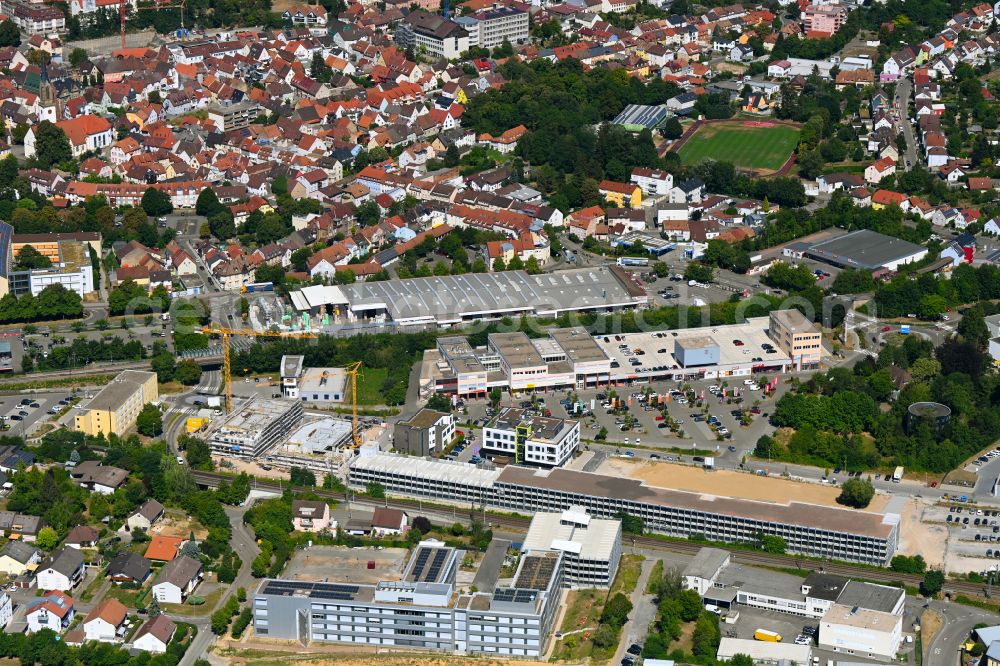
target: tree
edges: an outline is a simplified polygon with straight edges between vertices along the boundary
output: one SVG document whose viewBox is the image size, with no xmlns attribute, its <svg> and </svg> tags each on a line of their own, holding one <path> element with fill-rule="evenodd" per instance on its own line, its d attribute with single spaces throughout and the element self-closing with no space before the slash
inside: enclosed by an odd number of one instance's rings
<svg viewBox="0 0 1000 666">
<path fill-rule="evenodd" d="M 145 190 L 141 199 L 141 207 L 148 215 L 156 217 L 166 215 L 173 212 L 173 206 L 171 198 L 167 193 L 157 188 L 150 187 Z"/>
<path fill-rule="evenodd" d="M 615 628 L 605 624 L 600 624 L 593 634 L 591 638 L 594 645 L 600 647 L 610 647 L 616 644 L 618 640 L 618 633 Z"/>
<path fill-rule="evenodd" d="M 609 599 L 604 608 L 601 615 L 600 621 L 616 628 L 623 626 L 628 619 L 628 615 L 634 607 L 628 597 L 619 592 Z"/>
<path fill-rule="evenodd" d="M 695 261 L 688 263 L 685 269 L 684 277 L 688 280 L 695 280 L 699 282 L 709 283 L 714 280 L 714 272 L 711 266 Z"/>
<path fill-rule="evenodd" d="M 643 518 L 623 512 L 619 512 L 616 517 L 622 524 L 622 532 L 630 534 L 642 534 L 644 530 L 644 523 Z"/>
<path fill-rule="evenodd" d="M 17 255 L 15 263 L 15 268 L 21 270 L 44 269 L 51 267 L 51 262 L 49 258 L 39 252 L 31 245 L 25 245 L 20 250 Z"/>
<path fill-rule="evenodd" d="M 864 508 L 869 505 L 874 496 L 875 492 L 872 482 L 868 479 L 856 478 L 851 478 L 844 482 L 841 493 L 837 498 L 837 503 L 855 508 Z"/>
<path fill-rule="evenodd" d="M 55 165 L 72 160 L 73 156 L 69 140 L 62 128 L 46 120 L 39 123 L 36 130 L 35 143 L 35 160 L 41 168 L 48 169 Z"/>
<path fill-rule="evenodd" d="M 902 573 L 917 574 L 923 574 L 926 570 L 926 563 L 923 557 L 919 554 L 914 556 L 897 555 L 892 558 L 890 565 L 891 570 Z"/>
<path fill-rule="evenodd" d="M 713 613 L 703 613 L 697 620 L 692 636 L 692 652 L 695 656 L 707 658 L 714 658 L 716 654 L 721 637 L 720 631 L 718 625 L 718 616 Z"/>
<path fill-rule="evenodd" d="M 179 447 L 186 451 L 187 461 L 190 468 L 202 470 L 211 470 L 213 466 L 210 447 L 205 440 L 184 434 L 180 437 L 178 443 Z"/>
<path fill-rule="evenodd" d="M 384 486 L 376 482 L 369 482 L 366 486 L 366 493 L 369 497 L 380 499 L 385 498 L 385 491 Z"/>
<path fill-rule="evenodd" d="M 59 540 L 58 533 L 51 527 L 44 527 L 39 532 L 36 538 L 37 545 L 44 551 L 50 551 L 55 548 Z"/>
<path fill-rule="evenodd" d="M 697 591 L 688 589 L 680 592 L 677 597 L 680 613 L 680 618 L 687 623 L 698 619 L 703 610 L 703 603 Z"/>
<path fill-rule="evenodd" d="M 311 470 L 301 467 L 293 466 L 290 470 L 290 481 L 291 485 L 314 487 L 316 486 L 316 479 L 315 475 Z"/>
<path fill-rule="evenodd" d="M 157 382 L 164 383 L 174 380 L 177 365 L 175 355 L 167 351 L 154 355 L 151 359 L 151 368 L 157 375 Z"/>
<path fill-rule="evenodd" d="M 678 118 L 676 117 L 671 117 L 666 122 L 660 133 L 667 139 L 674 140 L 680 138 L 683 134 L 683 128 Z"/>
<path fill-rule="evenodd" d="M 417 531 L 421 534 L 425 534 L 431 531 L 432 525 L 428 518 L 422 516 L 417 516 L 412 520 L 411 529 Z"/>
<path fill-rule="evenodd" d="M 920 586 L 920 590 L 921 594 L 927 597 L 932 597 L 938 594 L 942 589 L 945 579 L 943 571 L 934 569 L 926 572 Z"/>
<path fill-rule="evenodd" d="M 202 375 L 202 371 L 201 367 L 196 361 L 189 359 L 185 359 L 178 363 L 174 374 L 177 380 L 186 386 L 195 386 L 200 382 Z"/>
<path fill-rule="evenodd" d="M 0 24 L 0 47 L 16 47 L 21 44 L 20 31 L 16 24 L 9 19 L 5 19 Z"/>
<path fill-rule="evenodd" d="M 201 216 L 209 217 L 223 210 L 224 206 L 220 203 L 216 194 L 212 188 L 206 188 L 200 193 L 196 202 L 196 213 Z"/>
<path fill-rule="evenodd" d="M 158 602 L 154 595 L 147 609 L 147 614 L 150 619 L 153 619 L 157 617 L 162 614 L 162 612 Z"/>
<path fill-rule="evenodd" d="M 154 437 L 160 435 L 163 429 L 162 415 L 159 409 L 151 403 L 147 403 L 140 412 L 137 418 L 137 429 L 139 433 L 148 437 Z"/>
<path fill-rule="evenodd" d="M 756 537 L 757 547 L 766 552 L 776 554 L 783 554 L 787 548 L 787 542 L 781 537 L 762 533 L 758 533 Z"/>
</svg>

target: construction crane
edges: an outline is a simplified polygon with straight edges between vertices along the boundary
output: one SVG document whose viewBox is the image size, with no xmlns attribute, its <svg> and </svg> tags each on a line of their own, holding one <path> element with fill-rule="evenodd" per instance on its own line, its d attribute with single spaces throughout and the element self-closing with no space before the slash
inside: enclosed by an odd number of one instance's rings
<svg viewBox="0 0 1000 666">
<path fill-rule="evenodd" d="M 150 6 L 144 6 L 134 5 L 137 12 L 141 10 L 150 10 L 171 9 L 176 8 L 180 10 L 180 31 L 183 35 L 185 31 L 184 20 L 184 9 L 186 4 L 186 0 L 180 0 L 175 4 L 169 4 L 158 2 Z M 125 0 L 120 0 L 121 48 L 123 52 L 126 48 L 126 22 L 127 6 L 129 3 Z"/>
<path fill-rule="evenodd" d="M 350 379 L 351 383 L 352 423 L 352 435 L 355 448 L 359 448 L 363 444 L 358 427 L 357 394 L 357 384 L 362 362 L 358 361 L 347 366 L 345 370 L 347 375 Z"/>
<path fill-rule="evenodd" d="M 248 329 L 234 329 L 218 326 L 216 327 L 207 327 L 200 329 L 200 333 L 220 336 L 222 343 L 223 365 L 223 376 L 225 388 L 226 410 L 227 415 L 232 412 L 232 388 L 230 342 L 231 336 L 246 337 L 273 337 L 294 338 L 298 339 L 319 337 L 316 333 L 302 332 L 256 331 Z"/>
<path fill-rule="evenodd" d="M 203 328 L 199 331 L 204 334 L 220 336 L 222 342 L 223 364 L 223 375 L 225 388 L 226 410 L 227 415 L 232 412 L 232 387 L 230 338 L 233 336 L 244 337 L 274 337 L 299 339 L 318 338 L 319 334 L 308 332 L 257 331 L 246 329 L 232 329 L 220 326 Z M 357 383 L 362 363 L 358 361 L 347 366 L 345 372 L 351 383 L 352 423 L 352 441 L 356 449 L 363 444 L 358 425 L 357 396 Z"/>
</svg>

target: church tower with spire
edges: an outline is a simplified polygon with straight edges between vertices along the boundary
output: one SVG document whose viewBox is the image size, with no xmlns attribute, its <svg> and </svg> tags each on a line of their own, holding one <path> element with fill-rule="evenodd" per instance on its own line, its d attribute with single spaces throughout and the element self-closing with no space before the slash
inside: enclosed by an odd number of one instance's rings
<svg viewBox="0 0 1000 666">
<path fill-rule="evenodd" d="M 59 101 L 57 97 L 55 89 L 49 78 L 48 71 L 48 59 L 43 57 L 41 63 L 38 103 L 39 111 L 38 113 L 39 121 L 47 120 L 54 123 L 61 119 L 59 111 Z"/>
</svg>

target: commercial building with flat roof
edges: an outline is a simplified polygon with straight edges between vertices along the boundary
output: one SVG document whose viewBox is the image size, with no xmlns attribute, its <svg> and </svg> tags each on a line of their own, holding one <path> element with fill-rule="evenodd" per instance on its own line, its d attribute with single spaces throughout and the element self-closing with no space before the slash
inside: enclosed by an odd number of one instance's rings
<svg viewBox="0 0 1000 666">
<path fill-rule="evenodd" d="M 797 370 L 815 369 L 821 366 L 825 354 L 821 333 L 812 322 L 807 319 L 800 311 L 792 309 L 771 312 L 769 316 L 769 334 L 783 352 L 788 355 Z"/>
<path fill-rule="evenodd" d="M 895 271 L 899 266 L 919 261 L 927 255 L 928 251 L 926 247 L 866 229 L 862 229 L 810 246 L 804 253 L 808 257 L 840 267 L 862 269 L 873 271 L 882 268 Z"/>
<path fill-rule="evenodd" d="M 503 408 L 495 418 L 484 426 L 481 454 L 487 457 L 504 456 L 519 464 L 538 465 L 548 467 L 563 465 L 570 459 L 579 446 L 580 438 L 580 425 L 578 421 L 530 415 L 526 410 L 515 408 Z"/>
<path fill-rule="evenodd" d="M 822 649 L 860 657 L 889 661 L 895 660 L 902 638 L 902 613 L 896 614 L 862 607 L 836 603 L 823 616 L 819 624 L 818 646 Z"/>
<path fill-rule="evenodd" d="M 552 550 L 562 552 L 564 560 L 564 584 L 582 587 L 609 587 L 614 579 L 621 558 L 621 540 L 622 530 L 620 521 L 593 518 L 581 507 L 572 507 L 561 512 L 541 512 L 535 513 L 523 542 L 522 550 Z"/>
<path fill-rule="evenodd" d="M 730 563 L 730 553 L 723 549 L 703 547 L 689 563 L 682 572 L 682 579 L 685 589 L 696 590 L 701 597 L 715 585 L 723 568 Z"/>
<path fill-rule="evenodd" d="M 557 511 L 579 505 L 596 517 L 613 518 L 621 512 L 643 518 L 646 530 L 685 538 L 697 534 L 710 540 L 727 543 L 755 543 L 761 533 L 784 538 L 788 552 L 885 566 L 896 551 L 899 537 L 899 516 L 828 507 L 791 501 L 784 504 L 717 496 L 648 486 L 642 481 L 560 468 L 541 469 L 510 465 L 497 472 L 465 464 L 412 459 L 380 453 L 351 460 L 348 479 L 351 486 L 363 488 L 370 482 L 380 483 L 389 493 L 492 506 L 518 512 Z"/>
<path fill-rule="evenodd" d="M 360 321 L 390 322 L 396 325 L 434 325 L 443 327 L 523 315 L 553 317 L 572 312 L 606 312 L 648 305 L 648 295 L 629 275 L 615 265 L 567 270 L 533 275 L 518 271 L 362 282 L 349 285 L 312 285 L 290 293 L 291 301 L 297 311 L 318 316 L 331 315 L 332 325 L 342 325 Z"/>
<path fill-rule="evenodd" d="M 424 456 L 441 451 L 454 440 L 456 431 L 454 415 L 448 413 L 440 412 L 425 408 L 416 413 L 413 417 L 395 422 L 393 433 L 393 448 L 398 451 L 406 452 L 412 455 Z"/>
<path fill-rule="evenodd" d="M 340 403 L 344 401 L 347 382 L 347 374 L 344 368 L 313 368 L 305 367 L 303 355 L 286 355 L 281 358 L 280 373 L 283 397 L 298 399 L 303 402 L 322 403 Z"/>
<path fill-rule="evenodd" d="M 737 654 L 749 656 L 755 664 L 781 664 L 791 666 L 809 666 L 812 648 L 811 644 L 801 645 L 790 643 L 761 641 L 724 636 L 721 640 L 717 652 L 717 658 L 721 661 L 730 660 Z"/>
<path fill-rule="evenodd" d="M 254 632 L 261 637 L 298 641 L 305 646 L 314 641 L 478 654 L 535 657 L 543 656 L 550 633 L 562 586 L 563 558 L 555 551 L 529 551 L 524 554 L 515 573 L 513 586 L 468 594 L 458 594 L 454 578 L 465 553 L 434 540 L 421 541 L 408 559 L 401 576 L 392 576 L 373 584 L 354 584 L 263 579 L 253 596 Z"/>
<path fill-rule="evenodd" d="M 114 434 L 123 435 L 135 425 L 139 413 L 147 403 L 154 403 L 158 401 L 158 387 L 156 373 L 134 370 L 125 370 L 105 386 L 77 412 L 74 418 L 74 429 L 92 436 Z"/>
<path fill-rule="evenodd" d="M 225 455 L 235 455 L 241 457 L 259 457 L 284 440 L 299 422 L 303 414 L 303 410 L 301 401 L 253 398 L 243 406 L 234 410 L 217 426 L 212 429 L 209 436 L 209 443 L 213 453 Z"/>
</svg>

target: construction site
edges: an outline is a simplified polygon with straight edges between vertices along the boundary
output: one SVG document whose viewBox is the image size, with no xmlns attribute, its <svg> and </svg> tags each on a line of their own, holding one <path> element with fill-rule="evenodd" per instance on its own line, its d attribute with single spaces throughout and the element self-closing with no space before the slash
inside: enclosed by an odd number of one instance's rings
<svg viewBox="0 0 1000 666">
<path fill-rule="evenodd" d="M 280 393 L 234 398 L 231 359 L 232 338 L 267 337 L 309 338 L 316 335 L 304 332 L 294 333 L 260 332 L 214 326 L 205 328 L 200 332 L 220 338 L 223 358 L 222 373 L 224 398 L 210 399 L 210 406 L 225 407 L 212 412 L 201 410 L 198 416 L 188 419 L 188 432 L 199 431 L 209 444 L 213 455 L 234 463 L 259 465 L 263 472 L 276 467 L 300 467 L 327 474 L 338 469 L 352 457 L 356 449 L 365 443 L 365 430 L 381 429 L 381 419 L 359 420 L 357 410 L 357 383 L 362 363 L 354 363 L 345 368 L 308 368 L 303 356 L 283 356 L 280 365 Z M 321 411 L 306 411 L 305 407 L 315 405 L 325 407 L 334 404 L 349 406 L 350 415 Z"/>
</svg>

